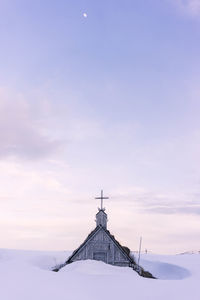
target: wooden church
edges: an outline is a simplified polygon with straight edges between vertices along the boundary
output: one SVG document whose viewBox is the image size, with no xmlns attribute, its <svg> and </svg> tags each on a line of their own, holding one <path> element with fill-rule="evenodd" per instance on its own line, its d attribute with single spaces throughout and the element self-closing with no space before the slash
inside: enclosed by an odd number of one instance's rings
<svg viewBox="0 0 200 300">
<path fill-rule="evenodd" d="M 105 208 L 103 208 L 103 199 L 108 199 L 108 197 L 103 197 L 103 191 L 101 191 L 101 197 L 95 198 L 101 200 L 101 208 L 98 209 L 98 213 L 96 215 L 96 227 L 88 236 L 85 240 L 72 254 L 65 263 L 53 271 L 58 271 L 62 267 L 68 264 L 76 261 L 85 260 L 97 260 L 109 264 L 116 266 L 130 267 L 140 274 L 139 275 L 146 277 L 153 278 L 153 277 L 150 273 L 143 270 L 143 268 L 139 267 L 136 263 L 133 256 L 131 256 L 129 248 L 122 246 L 115 238 L 107 229 L 107 215 L 105 212 Z"/>
</svg>

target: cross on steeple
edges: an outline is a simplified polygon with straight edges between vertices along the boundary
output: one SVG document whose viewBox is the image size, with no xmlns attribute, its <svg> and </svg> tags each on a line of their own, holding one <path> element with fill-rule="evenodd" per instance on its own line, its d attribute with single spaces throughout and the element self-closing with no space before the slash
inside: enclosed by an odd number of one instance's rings
<svg viewBox="0 0 200 300">
<path fill-rule="evenodd" d="M 105 199 L 109 199 L 109 197 L 104 197 L 103 194 L 103 190 L 101 190 L 101 196 L 99 197 L 95 197 L 95 199 L 100 199 L 101 201 L 101 206 L 100 210 L 105 210 L 105 208 L 103 208 L 103 200 Z"/>
</svg>

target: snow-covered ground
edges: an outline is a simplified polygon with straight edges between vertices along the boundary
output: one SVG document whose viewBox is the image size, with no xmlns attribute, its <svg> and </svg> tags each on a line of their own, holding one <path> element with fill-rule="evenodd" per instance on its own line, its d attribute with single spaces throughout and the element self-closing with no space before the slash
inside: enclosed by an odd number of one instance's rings
<svg viewBox="0 0 200 300">
<path fill-rule="evenodd" d="M 199 287 L 200 279 L 200 254 L 189 254 L 168 256 L 148 254 L 142 254 L 141 265 L 160 280 L 142 278 L 135 272 L 129 268 L 115 267 L 96 261 L 82 261 L 70 264 L 56 273 L 51 271 L 52 267 L 65 261 L 71 252 L 48 252 L 32 251 L 10 250 L 2 249 L 0 252 L 0 300 L 53 300 L 57 299 L 61 300 L 65 299 L 69 300 L 78 299 L 82 300 L 115 299 L 160 300 L 200 300 L 200 291 Z"/>
</svg>

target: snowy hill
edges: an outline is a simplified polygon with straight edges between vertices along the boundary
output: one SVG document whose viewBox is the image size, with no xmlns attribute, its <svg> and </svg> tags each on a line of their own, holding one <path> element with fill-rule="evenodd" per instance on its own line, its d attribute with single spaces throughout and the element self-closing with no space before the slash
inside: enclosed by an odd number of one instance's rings
<svg viewBox="0 0 200 300">
<path fill-rule="evenodd" d="M 116 267 L 96 261 L 84 261 L 76 262 L 66 266 L 58 272 L 52 272 L 51 269 L 57 264 L 63 263 L 72 252 L 52 252 L 32 251 L 10 250 L 2 249 L 0 252 L 0 264 L 1 300 L 44 300 L 67 299 L 71 300 L 76 299 L 90 300 L 109 299 L 121 299 L 125 297 L 127 299 L 150 300 L 180 300 L 200 300 L 200 294 L 198 286 L 200 278 L 200 255 L 196 254 L 191 254 L 167 256 L 160 255 L 144 254 L 141 260 L 141 265 L 159 279 L 149 279 L 141 277 L 130 268 Z"/>
</svg>

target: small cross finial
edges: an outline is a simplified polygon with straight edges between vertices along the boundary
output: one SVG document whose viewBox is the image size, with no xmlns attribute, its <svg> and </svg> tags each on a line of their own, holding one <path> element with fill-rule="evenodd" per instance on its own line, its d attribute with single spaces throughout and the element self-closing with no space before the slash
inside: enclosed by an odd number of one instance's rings
<svg viewBox="0 0 200 300">
<path fill-rule="evenodd" d="M 109 197 L 104 197 L 103 194 L 103 190 L 101 190 L 101 196 L 99 197 L 95 197 L 95 199 L 100 199 L 101 201 L 101 206 L 100 210 L 105 210 L 103 207 L 103 200 L 105 199 L 109 199 Z"/>
</svg>

